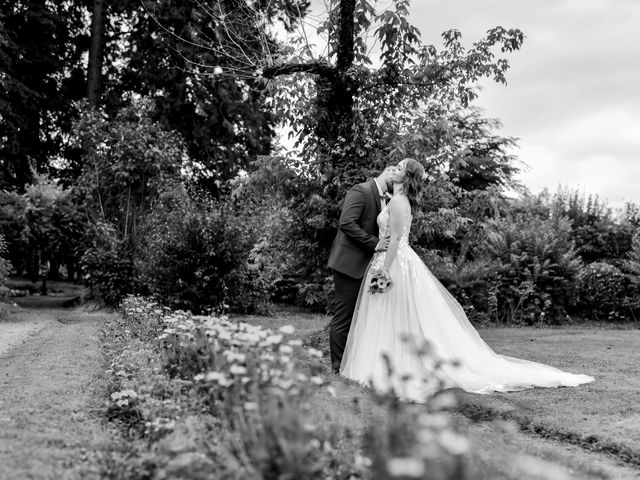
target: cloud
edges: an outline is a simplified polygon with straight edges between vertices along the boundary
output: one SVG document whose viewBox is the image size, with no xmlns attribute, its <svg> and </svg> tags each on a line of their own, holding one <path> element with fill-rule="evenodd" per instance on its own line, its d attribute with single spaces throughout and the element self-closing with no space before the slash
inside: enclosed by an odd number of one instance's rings
<svg viewBox="0 0 640 480">
<path fill-rule="evenodd" d="M 455 28 L 461 31 L 464 44 L 468 46 L 483 37 L 488 29 L 498 26 L 521 29 L 526 37 L 521 51 L 507 55 L 512 67 L 507 74 L 507 87 L 484 80 L 478 103 L 490 117 L 498 118 L 503 124 L 502 134 L 519 138 L 519 148 L 515 153 L 531 168 L 520 176 L 522 181 L 536 192 L 546 186 L 553 190 L 559 184 L 583 188 L 588 193 L 597 194 L 618 206 L 625 199 L 640 203 L 640 190 L 636 185 L 640 175 L 640 87 L 640 0 L 412 0 L 411 20 L 421 31 L 423 42 L 441 47 L 443 31 Z M 322 14 L 325 0 L 312 0 L 315 14 Z M 376 2 L 376 8 L 391 6 L 390 0 Z"/>
<path fill-rule="evenodd" d="M 640 148 L 640 31 L 637 26 L 640 21 L 640 2 L 632 0 L 452 0 L 448 2 L 423 1 L 414 3 L 412 19 L 421 30 L 426 43 L 441 44 L 437 33 L 452 28 L 460 29 L 468 45 L 482 36 L 488 28 L 498 25 L 510 28 L 520 28 L 526 36 L 523 48 L 509 57 L 512 67 L 507 75 L 508 87 L 484 81 L 478 104 L 483 107 L 488 115 L 500 119 L 503 125 L 502 134 L 518 137 L 520 147 L 515 153 L 531 168 L 519 177 L 535 192 L 548 185 L 552 190 L 559 184 L 582 188 L 588 193 L 598 194 L 619 206 L 624 199 L 640 202 L 640 193 L 636 184 L 640 174 L 638 155 Z"/>
</svg>

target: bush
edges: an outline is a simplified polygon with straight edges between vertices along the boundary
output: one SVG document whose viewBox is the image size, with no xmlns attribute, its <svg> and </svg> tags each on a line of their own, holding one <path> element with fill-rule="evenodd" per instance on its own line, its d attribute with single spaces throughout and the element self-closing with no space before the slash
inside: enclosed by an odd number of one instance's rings
<svg viewBox="0 0 640 480">
<path fill-rule="evenodd" d="M 573 291 L 575 283 L 575 277 L 581 265 L 573 247 L 570 222 L 564 217 L 558 216 L 549 218 L 523 213 L 519 213 L 496 221 L 493 226 L 494 230 L 488 236 L 486 253 L 498 264 L 490 280 L 489 295 L 487 299 L 489 312 L 492 318 L 499 322 L 532 324 L 541 322 L 556 323 L 565 318 L 573 302 Z"/>
<path fill-rule="evenodd" d="M 50 263 L 49 279 L 59 279 L 61 266 L 66 266 L 67 276 L 74 280 L 85 231 L 88 225 L 83 209 L 78 203 L 77 192 L 71 189 L 65 189 L 54 180 L 45 175 L 34 174 L 35 179 L 33 184 L 26 186 L 26 191 L 22 195 L 15 192 L 0 192 L 0 217 L 2 221 L 1 231 L 8 245 L 6 258 L 10 260 L 17 275 L 21 276 L 25 273 L 35 282 L 38 278 L 40 265 Z"/>
<path fill-rule="evenodd" d="M 91 287 L 93 294 L 107 306 L 114 308 L 118 306 L 122 300 L 127 294 L 145 291 L 139 280 L 139 276 L 133 260 L 133 252 L 131 248 L 125 241 L 118 239 L 113 228 L 106 224 L 98 224 L 94 233 L 92 244 L 86 251 L 81 259 L 81 263 L 85 276 L 86 284 Z"/>
<path fill-rule="evenodd" d="M 168 306 L 198 313 L 205 313 L 214 310 L 231 310 L 250 313 L 265 310 L 269 300 L 272 284 L 265 252 L 269 249 L 268 241 L 262 237 L 262 225 L 239 212 L 232 204 L 214 200 L 202 195 L 188 195 L 184 190 L 180 190 L 157 206 L 146 220 L 147 235 L 138 254 L 137 263 L 143 278 L 150 290 Z"/>
<path fill-rule="evenodd" d="M 608 262 L 624 256 L 630 250 L 633 229 L 629 222 L 622 219 L 615 219 L 610 208 L 605 201 L 591 195 L 587 196 L 578 192 L 560 188 L 553 197 L 550 208 L 557 213 L 567 217 L 571 222 L 576 251 L 585 263 L 591 263 L 604 261 Z"/>
<path fill-rule="evenodd" d="M 584 267 L 577 276 L 577 297 L 578 307 L 583 314 L 598 320 L 616 320 L 626 318 L 634 314 L 630 308 L 630 296 L 632 289 L 632 284 L 629 277 L 616 267 L 605 262 L 595 262 Z"/>
</svg>

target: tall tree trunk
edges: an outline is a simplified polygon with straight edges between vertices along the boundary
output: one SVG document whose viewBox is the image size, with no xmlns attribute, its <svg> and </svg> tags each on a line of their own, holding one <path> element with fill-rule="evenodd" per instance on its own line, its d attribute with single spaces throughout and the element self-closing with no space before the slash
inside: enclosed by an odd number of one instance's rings
<svg viewBox="0 0 640 480">
<path fill-rule="evenodd" d="M 353 122 L 354 93 L 357 89 L 357 84 L 349 71 L 353 65 L 355 56 L 355 12 L 356 0 L 341 0 L 339 4 L 339 16 L 337 34 L 337 55 L 334 73 L 330 78 L 318 78 L 318 90 L 323 92 L 319 94 L 320 105 L 326 113 L 326 120 L 318 122 L 320 129 L 317 133 L 326 140 L 330 149 L 337 143 L 340 137 L 347 139 L 351 137 Z M 342 155 L 333 155 L 332 161 L 333 165 L 343 160 Z"/>
<path fill-rule="evenodd" d="M 87 79 L 87 97 L 90 105 L 94 107 L 98 105 L 102 86 L 102 73 L 104 42 L 104 0 L 93 0 L 93 13 L 91 27 L 91 37 L 88 66 Z"/>
<path fill-rule="evenodd" d="M 333 156 L 331 160 L 334 165 L 343 160 L 342 155 L 332 152 L 340 137 L 348 139 L 352 136 L 354 97 L 358 87 L 357 81 L 350 72 L 355 58 L 355 14 L 356 0 L 341 0 L 337 6 L 338 12 L 336 56 L 336 65 L 332 66 L 323 62 L 297 63 L 270 66 L 264 69 L 263 74 L 266 78 L 273 78 L 277 76 L 299 72 L 306 72 L 316 75 L 318 117 L 315 126 L 315 133 L 319 139 L 323 140 L 320 147 L 323 153 Z"/>
</svg>

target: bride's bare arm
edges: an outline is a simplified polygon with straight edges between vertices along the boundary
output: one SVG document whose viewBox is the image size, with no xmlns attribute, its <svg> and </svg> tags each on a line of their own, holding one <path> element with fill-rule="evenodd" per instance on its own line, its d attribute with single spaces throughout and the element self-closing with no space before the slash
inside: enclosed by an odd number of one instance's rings
<svg viewBox="0 0 640 480">
<path fill-rule="evenodd" d="M 399 197 L 393 197 L 389 202 L 388 206 L 389 212 L 389 234 L 390 232 L 389 242 L 383 266 L 384 270 L 388 271 L 396 256 L 404 225 L 405 216 L 404 214 L 405 206 L 403 200 Z"/>
</svg>

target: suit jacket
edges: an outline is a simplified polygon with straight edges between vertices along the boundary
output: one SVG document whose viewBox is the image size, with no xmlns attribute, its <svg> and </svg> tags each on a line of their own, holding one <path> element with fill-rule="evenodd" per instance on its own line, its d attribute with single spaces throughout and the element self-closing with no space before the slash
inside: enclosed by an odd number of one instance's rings
<svg viewBox="0 0 640 480">
<path fill-rule="evenodd" d="M 353 186 L 347 193 L 341 212 L 339 223 L 339 229 L 330 251 L 328 264 L 329 268 L 356 279 L 361 279 L 364 275 L 368 264 L 375 251 L 375 247 L 378 243 L 378 231 L 377 218 L 381 208 L 381 202 L 377 186 L 374 180 Z"/>
</svg>

